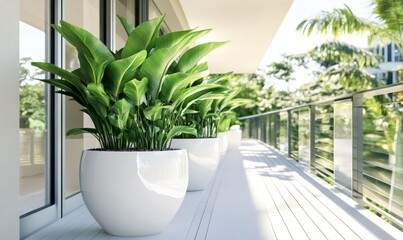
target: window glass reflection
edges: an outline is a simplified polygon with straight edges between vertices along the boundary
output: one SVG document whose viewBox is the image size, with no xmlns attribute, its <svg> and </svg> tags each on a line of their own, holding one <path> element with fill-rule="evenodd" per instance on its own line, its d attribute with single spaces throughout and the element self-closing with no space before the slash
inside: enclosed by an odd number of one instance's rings
<svg viewBox="0 0 403 240">
<path fill-rule="evenodd" d="M 98 147 L 96 140 L 93 136 L 86 134 L 88 135 L 68 136 L 65 139 L 65 195 L 68 197 L 80 192 L 79 181 L 79 166 L 81 155 L 83 149 Z M 100 26 L 100 5 L 99 0 L 71 0 L 67 1 L 64 1 L 64 20 L 81 27 L 90 32 L 99 38 Z M 67 131 L 72 128 L 93 127 L 92 123 L 87 115 L 81 112 L 81 108 L 79 104 L 66 98 L 65 105 L 65 127 Z M 77 51 L 71 44 L 66 41 L 65 46 L 65 68 L 71 71 L 79 68 L 79 64 Z"/>
<path fill-rule="evenodd" d="M 20 205 L 19 210 L 21 215 L 46 205 L 50 203 L 49 194 L 49 189 L 46 188 L 46 179 L 48 174 L 46 171 L 47 158 L 46 153 L 46 124 L 45 87 L 43 83 L 33 79 L 38 78 L 44 78 L 44 73 L 36 68 L 30 66 L 32 61 L 46 61 L 46 33 L 45 28 L 46 16 L 45 12 L 46 6 L 45 0 L 37 1 L 20 0 L 20 7 L 20 75 L 19 79 L 20 87 L 20 191 Z"/>
<path fill-rule="evenodd" d="M 135 21 L 134 17 L 135 15 L 134 11 L 135 11 L 134 1 L 126 0 L 117 0 L 116 3 L 116 15 L 119 16 L 126 18 L 128 21 L 134 25 Z M 117 50 L 118 50 L 124 47 L 127 38 L 127 34 L 119 20 L 120 19 L 116 19 L 116 23 L 115 30 L 116 28 L 115 41 L 115 46 Z"/>
</svg>

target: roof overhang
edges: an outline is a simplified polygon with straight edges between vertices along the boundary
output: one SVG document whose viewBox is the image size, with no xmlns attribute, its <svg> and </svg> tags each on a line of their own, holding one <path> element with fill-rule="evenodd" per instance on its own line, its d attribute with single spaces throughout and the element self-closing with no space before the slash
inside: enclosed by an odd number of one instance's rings
<svg viewBox="0 0 403 240">
<path fill-rule="evenodd" d="M 229 41 L 226 45 L 208 55 L 206 58 L 209 64 L 210 73 L 222 73 L 232 71 L 239 73 L 251 73 L 256 72 L 270 44 L 292 4 L 292 0 L 250 0 L 246 1 L 222 0 L 206 0 L 202 1 L 188 0 L 154 0 L 154 1 L 161 13 L 167 13 L 166 22 L 169 28 L 174 31 L 182 29 L 193 28 L 197 27 L 202 28 L 213 28 L 211 32 L 200 40 L 200 42 L 219 41 Z"/>
</svg>

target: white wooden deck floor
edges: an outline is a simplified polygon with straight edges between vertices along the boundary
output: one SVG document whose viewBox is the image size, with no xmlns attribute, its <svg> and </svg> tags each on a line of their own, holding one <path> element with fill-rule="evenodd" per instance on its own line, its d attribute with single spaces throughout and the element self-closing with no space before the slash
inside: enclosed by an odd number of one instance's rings
<svg viewBox="0 0 403 240">
<path fill-rule="evenodd" d="M 29 237 L 30 240 L 43 239 L 55 240 L 60 239 L 136 239 L 153 240 L 160 239 L 171 240 L 194 239 L 227 240 L 296 239 L 403 239 L 403 233 L 360 206 L 342 193 L 303 171 L 276 151 L 265 146 L 253 140 L 245 140 L 239 151 L 228 152 L 221 164 L 215 177 L 205 191 L 187 193 L 185 200 L 174 220 L 163 233 L 147 237 L 129 238 L 116 237 L 106 234 L 90 215 L 85 206 L 80 208 L 57 222 Z"/>
</svg>

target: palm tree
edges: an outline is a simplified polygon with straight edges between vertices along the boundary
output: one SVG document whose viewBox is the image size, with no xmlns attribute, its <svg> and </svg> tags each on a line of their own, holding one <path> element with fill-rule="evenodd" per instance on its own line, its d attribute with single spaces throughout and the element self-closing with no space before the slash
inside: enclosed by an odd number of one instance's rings
<svg viewBox="0 0 403 240">
<path fill-rule="evenodd" d="M 382 43 L 394 42 L 398 48 L 402 57 L 403 55 L 403 0 L 372 0 L 371 5 L 372 15 L 371 19 L 367 19 L 356 16 L 346 4 L 343 8 L 338 8 L 331 11 L 322 11 L 316 16 L 304 20 L 297 26 L 297 30 L 301 31 L 309 36 L 314 30 L 322 34 L 331 34 L 335 37 L 345 34 L 363 33 L 365 32 L 369 33 L 369 42 L 372 43 L 372 40 L 375 38 Z"/>
</svg>

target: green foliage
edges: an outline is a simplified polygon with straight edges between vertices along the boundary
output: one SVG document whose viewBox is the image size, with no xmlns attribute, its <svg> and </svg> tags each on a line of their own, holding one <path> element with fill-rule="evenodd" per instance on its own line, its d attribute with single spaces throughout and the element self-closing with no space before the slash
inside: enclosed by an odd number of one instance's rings
<svg viewBox="0 0 403 240">
<path fill-rule="evenodd" d="M 369 33 L 369 44 L 376 38 L 378 42 L 383 43 L 394 42 L 398 47 L 401 55 L 403 55 L 403 2 L 399 0 L 372 0 L 371 8 L 372 12 L 372 19 L 376 19 L 375 21 L 369 19 L 361 18 L 355 15 L 346 4 L 344 8 L 334 9 L 331 11 L 323 11 L 316 16 L 304 20 L 297 26 L 297 30 L 301 31 L 309 36 L 314 30 L 322 34 L 326 34 L 330 33 L 334 36 L 337 37 L 343 34 Z"/>
<path fill-rule="evenodd" d="M 334 9 L 330 11 L 321 11 L 318 15 L 304 20 L 298 25 L 296 29 L 310 36 L 314 30 L 322 34 L 327 34 L 329 33 L 336 37 L 337 37 L 343 34 L 350 34 L 356 32 L 362 33 L 368 31 L 372 31 L 377 30 L 381 27 L 375 22 L 356 16 L 346 4 L 344 8 L 340 8 Z"/>
<path fill-rule="evenodd" d="M 287 82 L 296 79 L 292 76 L 295 71 L 290 61 L 283 61 L 281 62 L 274 62 L 268 65 L 265 70 L 265 74 L 271 76 L 272 76 L 277 79 L 286 81 Z"/>
<path fill-rule="evenodd" d="M 228 89 L 223 87 L 220 91 L 216 91 L 213 93 L 209 93 L 204 95 L 199 98 L 197 102 L 193 102 L 189 104 L 189 106 L 182 116 L 176 120 L 177 124 L 183 125 L 190 126 L 196 130 L 196 135 L 182 134 L 178 137 L 185 138 L 213 138 L 217 136 L 217 125 L 219 120 L 219 116 L 220 110 L 218 105 L 226 96 L 228 92 Z M 200 85 L 208 85 L 209 83 L 204 82 Z"/>
<path fill-rule="evenodd" d="M 297 60 L 299 66 L 316 66 L 316 73 L 312 82 L 304 85 L 291 94 L 298 104 L 316 100 L 345 93 L 363 90 L 381 86 L 383 84 L 365 71 L 366 68 L 376 68 L 381 60 L 379 57 L 367 50 L 356 47 L 350 44 L 337 41 L 330 41 L 319 45 L 307 53 L 296 56 L 286 56 L 284 62 L 290 62 L 293 60 Z M 323 11 L 313 17 L 303 20 L 296 28 L 309 36 L 315 31 L 321 34 L 331 34 L 335 37 L 345 34 L 361 33 L 365 32 L 370 34 L 369 40 L 372 40 L 375 36 L 380 43 L 394 41 L 401 50 L 402 46 L 402 18 L 400 17 L 402 13 L 403 2 L 399 1 L 383 0 L 373 0 L 372 9 L 375 21 L 362 18 L 355 15 L 348 6 L 330 11 Z M 286 99 L 290 98 L 286 95 Z"/>
<path fill-rule="evenodd" d="M 237 117 L 236 114 L 237 113 L 233 111 L 229 111 L 221 114 L 220 120 L 218 123 L 218 127 L 217 125 L 218 132 L 224 132 L 229 131 L 231 126 L 238 124 L 240 124 L 240 122 Z"/>
<path fill-rule="evenodd" d="M 71 97 L 83 107 L 82 111 L 88 114 L 94 124 L 94 129 L 86 128 L 69 130 L 66 134 L 76 134 L 89 133 L 95 136 L 104 150 L 163 150 L 169 148 L 171 138 L 183 133 L 196 135 L 194 127 L 177 124 L 175 120 L 179 118 L 187 111 L 190 106 L 208 98 L 207 96 L 223 91 L 223 87 L 216 84 L 207 84 L 195 85 L 194 82 L 201 80 L 206 76 L 207 64 L 203 63 L 199 64 L 199 60 L 214 49 L 222 45 L 222 43 L 210 43 L 196 46 L 189 49 L 191 44 L 210 30 L 190 30 L 170 33 L 160 36 L 160 28 L 164 15 L 134 27 L 125 18 L 119 18 L 128 35 L 125 47 L 115 53 L 111 52 L 101 41 L 87 31 L 62 20 L 59 26 L 53 26 L 67 41 L 77 49 L 80 67 L 72 72 L 62 69 L 52 64 L 36 62 L 31 64 L 60 77 L 60 79 L 47 79 L 41 80 L 58 88 L 60 93 Z"/>
<path fill-rule="evenodd" d="M 378 19 L 381 23 L 382 29 L 373 32 L 373 35 L 387 42 L 391 41 L 396 43 L 400 51 L 400 55 L 403 56 L 403 2 L 400 0 L 373 0 L 373 13 Z"/>
<path fill-rule="evenodd" d="M 237 116 L 244 116 L 251 115 L 271 110 L 271 108 L 274 100 L 271 96 L 275 88 L 265 86 L 265 80 L 262 75 L 252 74 L 232 74 L 220 79 L 220 83 L 226 86 L 230 89 L 237 89 L 238 95 L 237 93 L 236 98 L 249 100 L 243 104 L 236 109 Z"/>
<path fill-rule="evenodd" d="M 194 127 L 198 133 L 194 136 L 187 134 L 183 134 L 179 137 L 186 138 L 192 138 L 196 137 L 201 138 L 211 138 L 217 136 L 218 131 L 227 131 L 231 125 L 235 123 L 237 119 L 234 109 L 251 103 L 251 101 L 247 99 L 237 98 L 238 95 L 241 89 L 231 89 L 225 82 L 234 74 L 230 73 L 225 74 L 213 75 L 203 81 L 204 82 L 193 83 L 197 85 L 200 84 L 200 86 L 214 84 L 212 83 L 225 85 L 228 87 L 222 87 L 221 91 L 211 92 L 203 96 L 196 102 L 190 105 L 188 109 L 184 113 L 183 117 L 177 119 L 177 122 L 182 125 L 186 125 Z"/>
<path fill-rule="evenodd" d="M 283 62 L 278 62 L 270 65 L 262 71 L 267 79 L 274 79 L 282 81 L 296 81 L 295 74 L 297 68 L 306 68 L 311 74 L 313 80 L 293 90 L 285 91 L 273 92 L 272 97 L 273 100 L 271 110 L 285 108 L 322 100 L 329 97 L 341 95 L 347 93 L 369 89 L 381 86 L 381 83 L 370 74 L 366 72 L 365 68 L 376 67 L 379 62 L 379 57 L 371 52 L 348 44 L 337 41 L 329 41 L 319 45 L 306 53 L 294 55 L 287 55 L 283 57 Z"/>
<path fill-rule="evenodd" d="M 329 67 L 337 64 L 341 62 L 346 63 L 354 63 L 357 67 L 361 69 L 371 67 L 375 67 L 380 61 L 380 57 L 369 51 L 349 44 L 338 41 L 327 41 L 317 46 L 308 52 L 311 59 L 317 62 L 324 67 Z"/>
<path fill-rule="evenodd" d="M 20 128 L 35 128 L 41 130 L 45 130 L 45 88 L 44 84 L 38 81 L 33 79 L 44 73 L 41 71 L 34 71 L 27 66 L 31 61 L 31 58 L 20 58 L 20 92 L 20 107 L 19 105 L 20 113 Z"/>
</svg>

